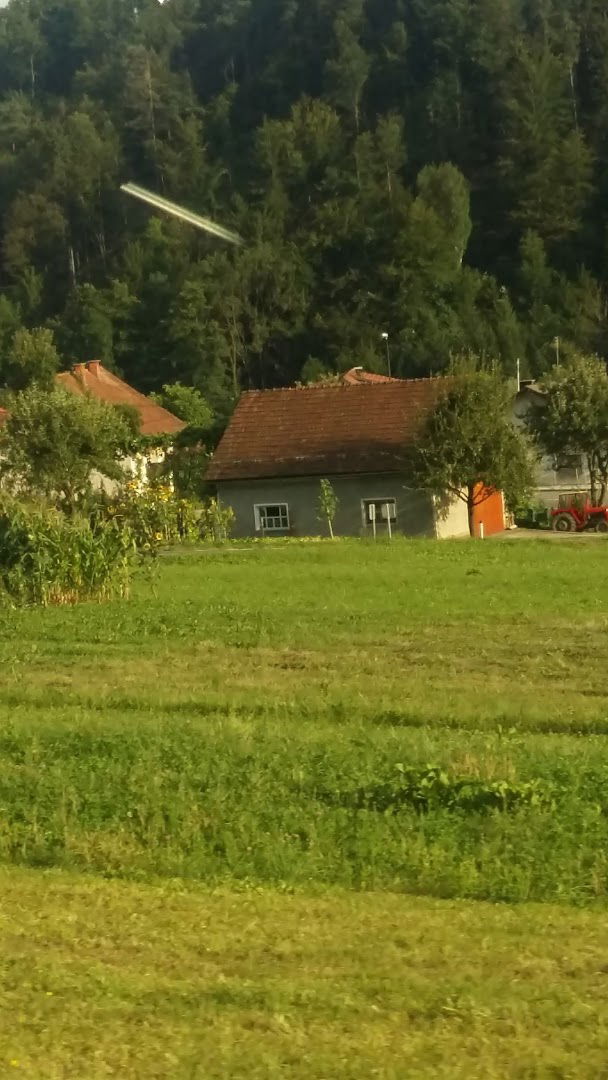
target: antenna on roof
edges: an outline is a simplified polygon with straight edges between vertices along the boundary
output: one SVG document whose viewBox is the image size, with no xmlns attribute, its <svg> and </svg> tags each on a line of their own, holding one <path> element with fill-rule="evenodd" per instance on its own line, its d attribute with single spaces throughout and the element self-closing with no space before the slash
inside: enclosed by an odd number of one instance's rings
<svg viewBox="0 0 608 1080">
<path fill-rule="evenodd" d="M 146 203 L 151 206 L 228 242 L 239 246 L 243 244 L 243 240 L 240 235 L 220 225 L 158 195 L 132 183 L 121 184 L 120 190 Z"/>
</svg>

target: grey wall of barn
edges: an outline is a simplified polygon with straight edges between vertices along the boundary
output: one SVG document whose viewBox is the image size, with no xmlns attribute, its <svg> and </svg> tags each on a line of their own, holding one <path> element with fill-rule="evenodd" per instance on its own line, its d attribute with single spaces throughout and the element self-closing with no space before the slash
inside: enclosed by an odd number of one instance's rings
<svg viewBox="0 0 608 1080">
<path fill-rule="evenodd" d="M 534 497 L 537 502 L 550 508 L 558 506 L 560 496 L 569 493 L 579 492 L 588 493 L 590 489 L 590 476 L 583 458 L 580 468 L 556 468 L 556 461 L 552 456 L 539 452 L 537 460 Z M 532 389 L 522 387 L 515 397 L 513 410 L 514 420 L 517 426 L 524 427 L 527 413 L 542 402 L 542 396 Z"/>
<path fill-rule="evenodd" d="M 435 516 L 432 497 L 425 493 L 411 490 L 404 485 L 400 477 L 391 474 L 346 477 L 329 477 L 339 502 L 334 524 L 335 535 L 359 536 L 365 533 L 362 512 L 362 499 L 396 499 L 397 521 L 394 530 L 412 537 L 435 536 Z M 220 501 L 233 508 L 235 519 L 232 535 L 238 538 L 255 536 L 254 504 L 288 503 L 290 519 L 290 534 L 298 536 L 323 535 L 327 533 L 326 525 L 318 520 L 319 477 L 220 482 L 216 483 Z M 386 524 L 378 522 L 378 535 L 386 534 Z"/>
</svg>

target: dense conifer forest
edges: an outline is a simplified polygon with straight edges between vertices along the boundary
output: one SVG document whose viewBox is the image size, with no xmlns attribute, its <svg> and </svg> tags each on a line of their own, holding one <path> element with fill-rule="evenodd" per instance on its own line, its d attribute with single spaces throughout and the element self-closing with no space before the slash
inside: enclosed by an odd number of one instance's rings
<svg viewBox="0 0 608 1080">
<path fill-rule="evenodd" d="M 507 372 L 541 373 L 555 359 L 556 343 L 606 355 L 608 260 L 608 11 L 605 0 L 171 0 L 12 0 L 0 13 L 0 384 L 17 385 L 52 353 L 61 364 L 98 357 L 146 392 L 175 381 L 200 388 L 216 410 L 226 410 L 238 388 L 284 385 L 357 364 L 384 371 L 388 332 L 393 373 L 414 376 L 443 370 L 451 354 L 470 349 L 499 359 Z M 247 242 L 234 249 L 171 218 L 157 216 L 119 191 L 131 179 L 239 231 Z M 22 334 L 41 326 L 53 334 Z"/>
</svg>

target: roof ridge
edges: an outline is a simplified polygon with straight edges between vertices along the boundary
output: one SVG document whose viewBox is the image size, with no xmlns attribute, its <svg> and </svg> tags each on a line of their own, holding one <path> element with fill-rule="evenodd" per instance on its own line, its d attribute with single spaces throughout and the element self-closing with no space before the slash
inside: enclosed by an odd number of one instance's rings
<svg viewBox="0 0 608 1080">
<path fill-rule="evenodd" d="M 241 396 L 247 396 L 283 393 L 288 392 L 299 393 L 311 390 L 345 391 L 383 387 L 388 387 L 392 388 L 403 385 L 436 382 L 450 377 L 443 375 L 422 376 L 410 378 L 393 378 L 384 382 L 357 382 L 315 383 L 305 386 L 288 386 L 245 390 L 241 391 Z"/>
</svg>

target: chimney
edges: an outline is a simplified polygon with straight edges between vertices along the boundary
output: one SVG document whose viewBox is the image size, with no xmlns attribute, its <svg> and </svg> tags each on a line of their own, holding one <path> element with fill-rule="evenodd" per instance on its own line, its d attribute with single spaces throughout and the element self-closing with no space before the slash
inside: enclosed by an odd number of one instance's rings
<svg viewBox="0 0 608 1080">
<path fill-rule="evenodd" d="M 100 369 L 100 361 L 95 360 L 87 363 L 86 368 L 90 373 L 96 377 L 99 377 Z"/>
<path fill-rule="evenodd" d="M 72 368 L 72 373 L 76 376 L 82 378 L 86 371 L 86 365 L 83 363 L 75 363 Z"/>
</svg>

